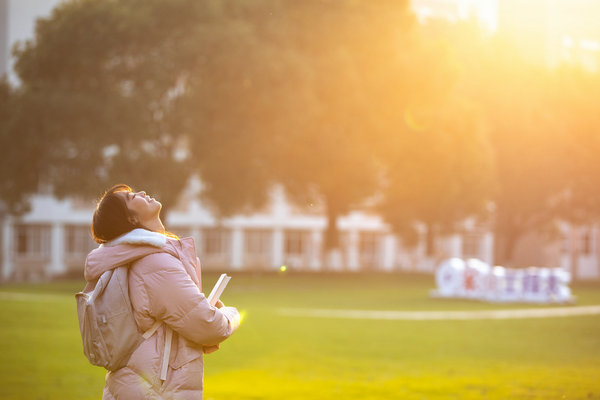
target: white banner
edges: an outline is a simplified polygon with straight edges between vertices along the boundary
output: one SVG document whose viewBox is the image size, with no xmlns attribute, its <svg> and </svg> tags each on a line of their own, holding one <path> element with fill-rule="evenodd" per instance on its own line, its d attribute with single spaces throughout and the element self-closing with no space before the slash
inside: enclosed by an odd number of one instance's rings
<svg viewBox="0 0 600 400">
<path fill-rule="evenodd" d="M 476 259 L 463 260 L 458 258 L 450 258 L 439 265 L 436 271 L 437 290 L 432 290 L 431 297 L 458 298 L 474 299 L 495 302 L 562 303 L 575 302 L 568 285 L 570 281 L 570 273 L 560 268 L 545 268 L 531 267 L 524 269 L 513 269 L 500 266 L 492 267 L 483 261 Z"/>
</svg>

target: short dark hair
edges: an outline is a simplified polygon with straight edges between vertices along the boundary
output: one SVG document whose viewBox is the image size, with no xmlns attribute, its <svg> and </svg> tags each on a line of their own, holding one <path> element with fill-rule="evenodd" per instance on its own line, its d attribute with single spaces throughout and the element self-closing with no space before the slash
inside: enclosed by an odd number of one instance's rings
<svg viewBox="0 0 600 400">
<path fill-rule="evenodd" d="M 94 213 L 91 228 L 91 233 L 93 238 L 97 243 L 102 244 L 110 241 L 134 229 L 143 227 L 137 223 L 132 222 L 132 215 L 127 207 L 125 199 L 116 194 L 122 192 L 133 192 L 132 188 L 124 184 L 117 184 L 106 191 L 102 196 L 98 202 Z"/>
</svg>

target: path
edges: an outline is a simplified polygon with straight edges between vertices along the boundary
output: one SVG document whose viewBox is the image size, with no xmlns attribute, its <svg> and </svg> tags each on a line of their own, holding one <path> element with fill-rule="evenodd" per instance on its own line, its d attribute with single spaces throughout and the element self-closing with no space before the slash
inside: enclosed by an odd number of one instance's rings
<svg viewBox="0 0 600 400">
<path fill-rule="evenodd" d="M 600 304 L 590 306 L 567 306 L 539 308 L 511 309 L 471 311 L 387 311 L 381 310 L 317 309 L 295 308 L 282 308 L 278 310 L 278 314 L 290 317 L 305 317 L 328 318 L 355 319 L 394 320 L 470 320 L 493 319 L 515 319 L 538 318 L 565 317 L 591 315 L 600 315 Z"/>
</svg>

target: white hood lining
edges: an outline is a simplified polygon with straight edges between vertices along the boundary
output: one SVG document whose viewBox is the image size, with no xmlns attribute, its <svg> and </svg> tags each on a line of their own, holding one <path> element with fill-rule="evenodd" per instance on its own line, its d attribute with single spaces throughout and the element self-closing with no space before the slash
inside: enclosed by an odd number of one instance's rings
<svg viewBox="0 0 600 400">
<path fill-rule="evenodd" d="M 121 244 L 142 245 L 149 245 L 160 248 L 165 246 L 167 242 L 167 237 L 161 233 L 155 232 L 140 228 L 137 228 L 115 239 L 100 246 L 100 247 L 105 246 L 109 247 L 114 246 Z"/>
</svg>

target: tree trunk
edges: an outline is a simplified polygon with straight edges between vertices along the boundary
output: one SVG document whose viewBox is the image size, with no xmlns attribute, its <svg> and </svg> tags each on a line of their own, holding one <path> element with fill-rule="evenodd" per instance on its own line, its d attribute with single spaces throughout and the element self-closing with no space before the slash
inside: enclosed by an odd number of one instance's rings
<svg viewBox="0 0 600 400">
<path fill-rule="evenodd" d="M 426 237 L 426 256 L 428 257 L 432 257 L 434 256 L 436 251 L 435 246 L 436 233 L 434 224 L 430 223 L 427 223 L 426 228 L 427 226 Z"/>
<path fill-rule="evenodd" d="M 337 227 L 337 221 L 339 214 L 337 211 L 332 209 L 332 207 L 328 207 L 327 212 L 327 227 L 325 233 L 324 250 L 328 251 L 340 248 L 339 247 L 339 233 Z"/>
</svg>

